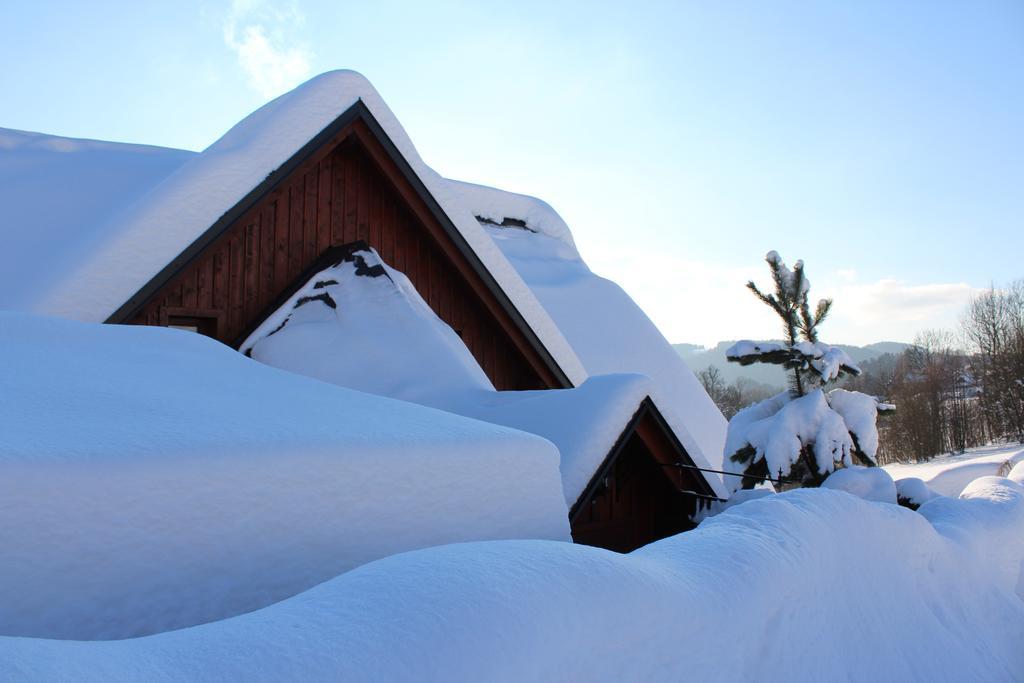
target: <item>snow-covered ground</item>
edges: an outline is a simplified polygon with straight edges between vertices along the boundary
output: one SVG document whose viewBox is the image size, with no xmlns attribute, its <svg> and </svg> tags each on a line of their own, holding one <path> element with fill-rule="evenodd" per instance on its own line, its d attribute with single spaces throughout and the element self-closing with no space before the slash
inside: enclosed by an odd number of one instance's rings
<svg viewBox="0 0 1024 683">
<path fill-rule="evenodd" d="M 974 479 L 988 475 L 1005 475 L 1015 464 L 1024 460 L 1024 444 L 1008 444 L 968 449 L 964 454 L 943 454 L 925 463 L 915 464 L 896 463 L 883 466 L 895 480 L 911 477 L 921 479 L 935 492 L 948 496 L 956 496 Z"/>
<path fill-rule="evenodd" d="M 69 638 L 118 638 L 182 627 L 243 613 L 286 598 L 365 562 L 407 550 L 460 541 L 518 538 L 570 538 L 556 447 L 540 437 L 412 404 L 344 389 L 265 366 L 201 335 L 162 328 L 102 325 L 0 312 L 0 634 Z"/>
<path fill-rule="evenodd" d="M 562 542 L 504 541 L 450 545 L 397 555 L 364 566 L 271 607 L 224 621 L 137 639 L 94 643 L 0 637 L 0 679 L 90 681 L 340 680 L 437 681 L 688 680 L 1013 681 L 1024 677 L 1024 578 L 1024 487 L 1003 478 L 986 478 L 973 483 L 960 499 L 941 498 L 914 512 L 892 504 L 868 502 L 835 490 L 799 490 L 745 503 L 704 522 L 696 531 L 665 539 L 627 555 Z"/>
</svg>

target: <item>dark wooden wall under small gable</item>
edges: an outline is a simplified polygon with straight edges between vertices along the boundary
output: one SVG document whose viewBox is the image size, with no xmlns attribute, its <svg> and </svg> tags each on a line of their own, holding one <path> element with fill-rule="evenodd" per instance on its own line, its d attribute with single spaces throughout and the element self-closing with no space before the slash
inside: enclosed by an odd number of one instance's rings
<svg viewBox="0 0 1024 683">
<path fill-rule="evenodd" d="M 311 154 L 240 215 L 221 234 L 136 307 L 124 323 L 189 326 L 236 347 L 280 302 L 281 294 L 330 247 L 361 240 L 375 248 L 386 263 L 405 274 L 437 315 L 456 331 L 498 390 L 552 388 L 566 385 L 550 373 L 479 273 L 470 265 L 428 207 L 363 121 L 356 120 Z"/>
<path fill-rule="evenodd" d="M 712 491 L 701 475 L 678 465 L 693 467 L 693 461 L 672 434 L 648 398 L 622 435 L 618 444 L 572 510 L 570 517 L 572 536 L 576 543 L 597 546 L 621 552 L 628 552 L 654 541 L 694 528 L 692 517 L 697 510 L 699 498 L 693 495 L 714 496 Z"/>
</svg>

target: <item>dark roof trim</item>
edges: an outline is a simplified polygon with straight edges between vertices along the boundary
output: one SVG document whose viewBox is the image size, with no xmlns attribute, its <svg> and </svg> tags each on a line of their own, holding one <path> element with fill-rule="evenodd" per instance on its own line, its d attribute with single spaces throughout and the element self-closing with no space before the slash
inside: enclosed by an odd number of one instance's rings
<svg viewBox="0 0 1024 683">
<path fill-rule="evenodd" d="M 442 226 L 471 267 L 480 277 L 513 322 L 522 332 L 530 345 L 563 388 L 570 388 L 574 386 L 568 377 L 507 295 L 484 265 L 463 236 L 420 179 L 366 106 L 360 100 L 353 106 L 359 108 L 363 121 L 382 145 L 387 153 L 406 179 L 425 203 L 433 216 Z"/>
<path fill-rule="evenodd" d="M 106 319 L 105 323 L 123 323 L 139 311 L 153 294 L 183 270 L 239 218 L 273 189 L 312 154 L 344 128 L 360 118 L 359 101 L 338 117 L 278 168 L 270 172 L 267 177 L 241 200 L 232 207 L 120 307 Z"/>
<path fill-rule="evenodd" d="M 403 175 L 426 205 L 431 214 L 440 224 L 474 271 L 478 275 L 548 369 L 563 387 L 570 388 L 573 384 L 503 290 L 435 199 L 364 103 L 360 99 L 340 115 L 237 203 L 112 314 L 106 319 L 106 323 L 123 323 L 136 314 L 156 291 L 183 270 L 220 236 L 241 216 L 281 182 L 297 167 L 347 126 L 359 120 L 365 124 Z"/>
<path fill-rule="evenodd" d="M 650 396 L 644 398 L 601 465 L 570 510 L 569 518 L 572 523 L 582 511 L 584 504 L 593 497 L 614 466 L 640 422 L 645 416 L 650 415 L 675 448 L 683 464 L 695 466 L 692 459 L 664 418 Z M 698 493 L 715 496 L 715 492 L 701 472 L 694 471 L 694 478 L 698 480 L 701 489 Z"/>
</svg>

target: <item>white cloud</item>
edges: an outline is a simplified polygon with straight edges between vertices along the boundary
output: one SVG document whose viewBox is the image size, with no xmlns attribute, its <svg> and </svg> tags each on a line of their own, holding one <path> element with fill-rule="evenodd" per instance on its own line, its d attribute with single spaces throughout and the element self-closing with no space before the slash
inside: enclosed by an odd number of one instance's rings
<svg viewBox="0 0 1024 683">
<path fill-rule="evenodd" d="M 965 283 L 940 283 L 914 284 L 890 278 L 867 283 L 842 284 L 831 290 L 824 288 L 822 293 L 835 299 L 835 315 L 832 332 L 850 343 L 863 343 L 882 340 L 912 341 L 916 334 L 927 329 L 952 329 L 956 327 L 967 304 L 980 290 Z"/>
<path fill-rule="evenodd" d="M 223 26 L 224 43 L 234 52 L 250 86 L 265 97 L 272 98 L 296 86 L 310 76 L 312 54 L 307 47 L 297 41 L 295 36 L 304 24 L 304 17 L 294 2 L 283 9 L 258 0 L 234 0 Z"/>
<path fill-rule="evenodd" d="M 627 253 L 617 250 L 587 251 L 585 255 L 595 272 L 614 280 L 624 287 L 671 341 L 711 345 L 719 341 L 746 338 L 778 338 L 782 332 L 778 318 L 745 288 L 748 279 L 770 287 L 766 269 L 761 264 L 744 267 L 715 263 L 704 263 L 657 253 L 642 253 L 631 249 Z M 979 290 L 964 283 L 940 283 L 914 284 L 890 278 L 858 283 L 855 271 L 845 270 L 830 277 L 812 278 L 812 298 L 834 298 L 833 312 L 822 328 L 822 340 L 835 343 L 866 344 L 879 341 L 912 341 L 916 334 L 926 329 L 955 328 L 966 305 Z"/>
</svg>

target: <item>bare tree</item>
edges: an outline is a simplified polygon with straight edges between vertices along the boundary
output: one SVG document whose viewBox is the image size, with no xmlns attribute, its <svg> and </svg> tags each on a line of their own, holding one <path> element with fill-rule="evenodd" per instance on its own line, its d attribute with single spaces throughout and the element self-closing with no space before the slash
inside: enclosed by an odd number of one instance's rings
<svg viewBox="0 0 1024 683">
<path fill-rule="evenodd" d="M 979 385 L 979 400 L 986 429 L 992 439 L 1024 439 L 1024 280 L 1019 280 L 1005 289 L 991 287 L 972 301 L 963 320 L 963 331 L 973 353 L 972 375 Z"/>
</svg>

